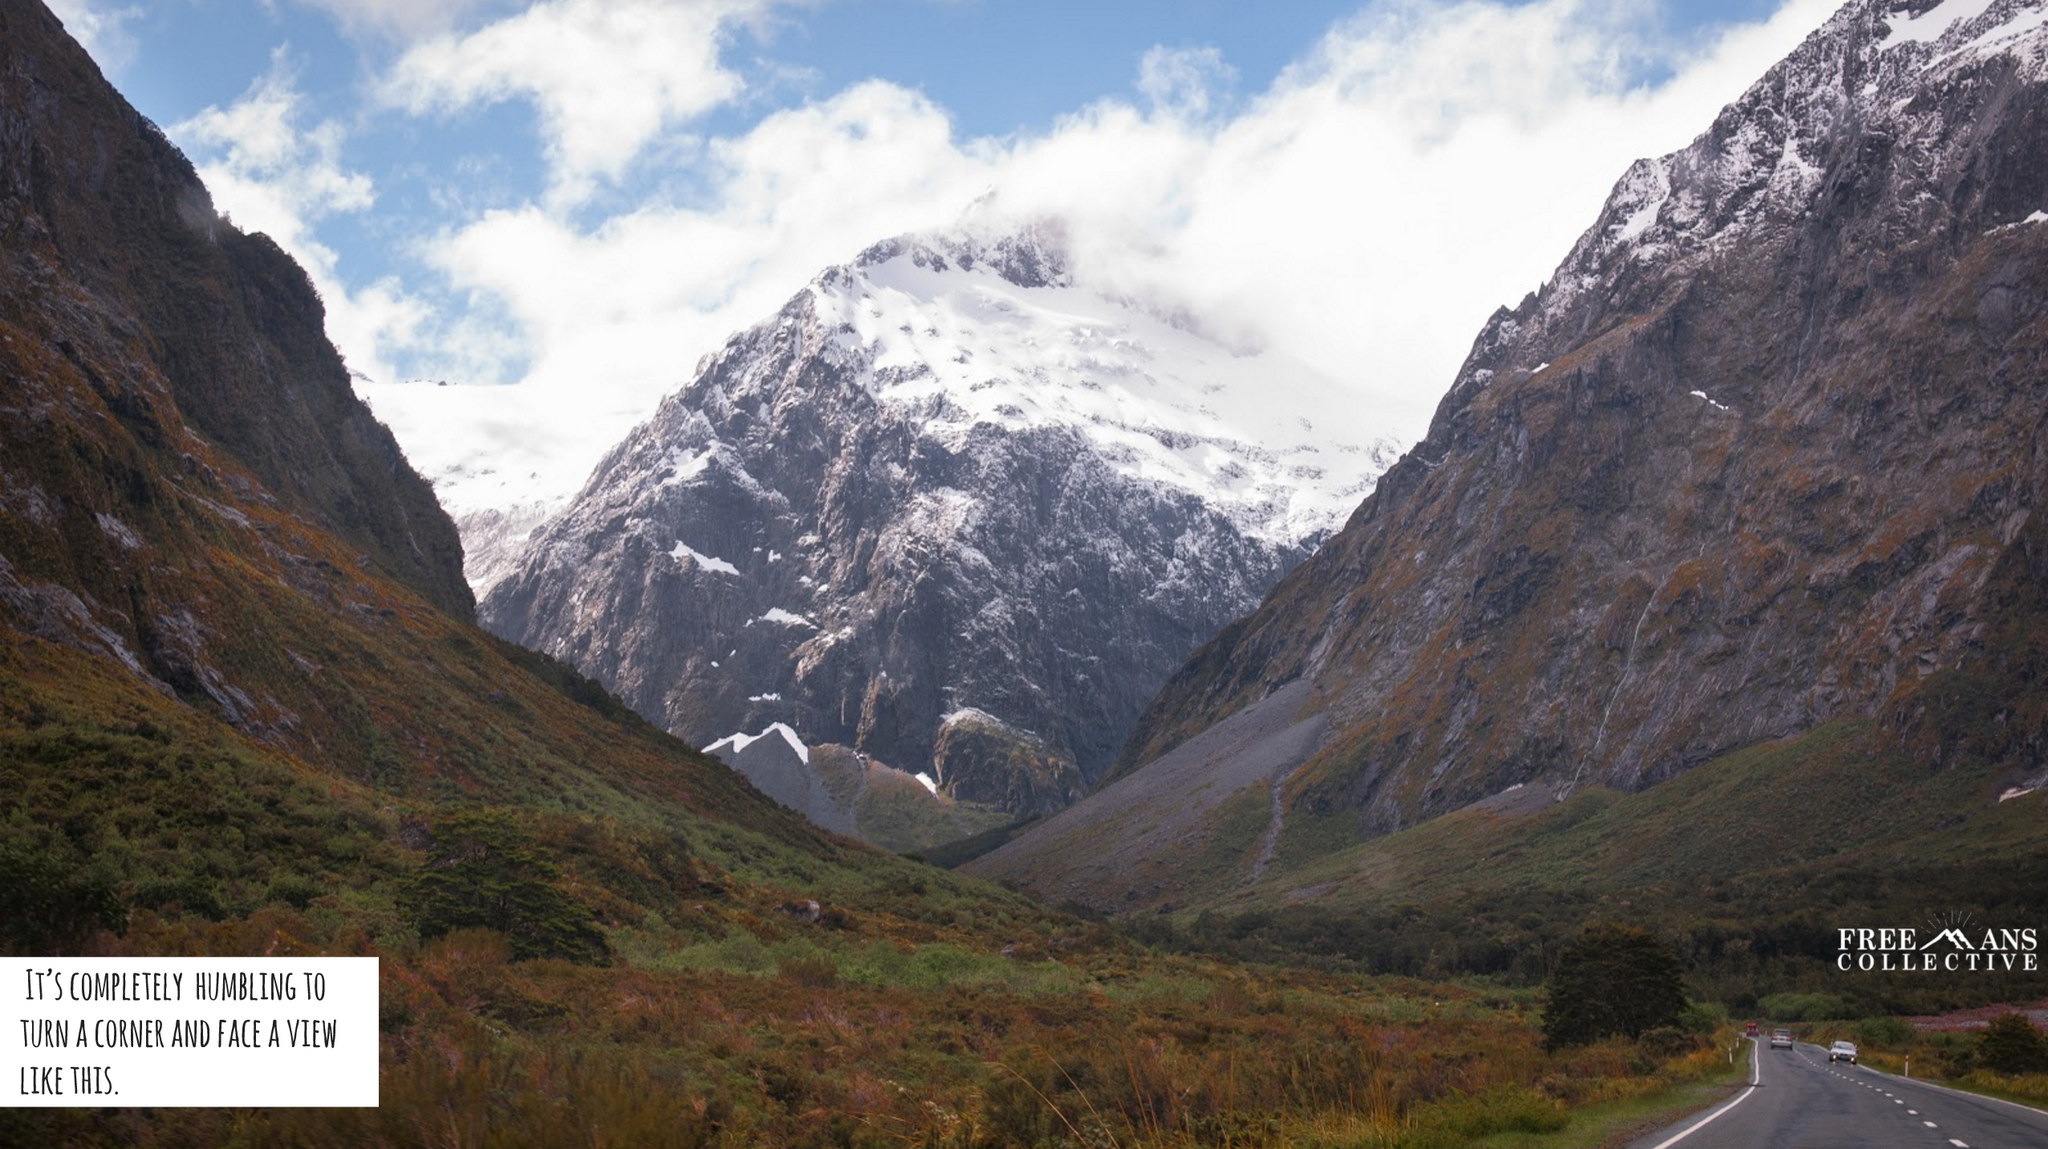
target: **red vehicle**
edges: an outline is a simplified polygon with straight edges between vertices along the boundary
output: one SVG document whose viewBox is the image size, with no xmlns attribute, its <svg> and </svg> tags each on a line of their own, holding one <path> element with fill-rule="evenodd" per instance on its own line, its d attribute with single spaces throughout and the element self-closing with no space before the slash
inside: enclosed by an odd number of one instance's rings
<svg viewBox="0 0 2048 1149">
<path fill-rule="evenodd" d="M 1749 1021 L 1746 1026 L 1746 1032 L 1747 1036 L 1757 1036 L 1759 1029 L 1759 1024 L 1755 1021 Z"/>
</svg>

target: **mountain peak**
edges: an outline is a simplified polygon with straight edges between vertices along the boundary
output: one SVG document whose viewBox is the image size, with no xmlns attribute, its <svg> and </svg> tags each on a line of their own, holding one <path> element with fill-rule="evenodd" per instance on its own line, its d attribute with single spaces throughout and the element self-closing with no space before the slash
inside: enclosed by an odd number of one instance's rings
<svg viewBox="0 0 2048 1149">
<path fill-rule="evenodd" d="M 954 269 L 966 272 L 981 268 L 1020 288 L 1071 287 L 1074 282 L 1069 266 L 1069 240 L 1066 225 L 1054 216 L 1012 222 L 987 212 L 971 212 L 951 228 L 907 234 L 874 244 L 856 258 L 853 267 L 864 270 L 878 268 L 897 260 L 906 260 L 914 267 L 940 273 Z"/>
<path fill-rule="evenodd" d="M 1210 339 L 1169 304 L 1098 290 L 1073 267 L 1066 228 L 1056 219 L 1009 220 L 987 204 L 951 227 L 892 238 L 821 274 L 768 319 L 734 335 L 659 412 L 612 451 L 575 504 L 538 534 L 520 568 L 486 596 L 488 625 L 570 660 L 619 689 L 643 714 L 698 742 L 781 721 L 810 744 L 850 747 L 910 776 L 927 772 L 951 796 L 1033 815 L 1074 800 L 1108 763 L 1143 698 L 1199 639 L 1245 608 L 1348 514 L 1395 450 L 1348 414 L 1360 405 L 1344 387 L 1274 353 L 1245 354 Z"/>
</svg>

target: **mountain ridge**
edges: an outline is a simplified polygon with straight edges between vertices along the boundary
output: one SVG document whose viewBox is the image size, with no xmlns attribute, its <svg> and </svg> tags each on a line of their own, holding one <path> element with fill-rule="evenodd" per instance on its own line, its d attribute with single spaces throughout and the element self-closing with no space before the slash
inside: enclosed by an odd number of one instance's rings
<svg viewBox="0 0 2048 1149">
<path fill-rule="evenodd" d="M 1955 18 L 1925 40 L 1896 34 L 1911 19 L 1882 4 L 1852 2 L 1733 104 L 1687 149 L 1633 165 L 1549 284 L 1486 323 L 1423 440 L 1388 472 L 1338 535 L 1283 580 L 1259 611 L 1228 626 L 1176 674 L 1140 720 L 1111 777 L 1128 778 L 1168 759 L 1217 716 L 1244 713 L 1292 681 L 1309 691 L 1293 717 L 1326 717 L 1328 737 L 1276 780 L 1286 816 L 1349 823 L 1354 838 L 1392 831 L 1524 783 L 1562 795 L 1588 783 L 1635 791 L 1740 747 L 1793 734 L 1833 717 L 1875 717 L 1972 653 L 1988 619 L 1977 614 L 1984 580 L 2030 519 L 2042 488 L 2031 454 L 2042 412 L 2043 230 L 2032 220 L 2048 197 L 2042 81 L 2048 66 L 2039 4 L 1952 2 Z M 1011 876 L 1083 852 L 1052 823 L 973 864 L 977 873 Z M 1123 898 L 1116 875 L 1097 873 L 1099 901 Z M 2013 759 L 2015 777 L 2041 772 L 2039 759 Z"/>
</svg>

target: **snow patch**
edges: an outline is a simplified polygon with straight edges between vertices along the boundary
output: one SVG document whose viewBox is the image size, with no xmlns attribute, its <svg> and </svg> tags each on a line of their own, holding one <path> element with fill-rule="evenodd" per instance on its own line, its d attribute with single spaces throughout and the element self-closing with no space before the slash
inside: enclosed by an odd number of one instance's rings
<svg viewBox="0 0 2048 1149">
<path fill-rule="evenodd" d="M 686 558 L 694 562 L 696 566 L 707 571 L 738 576 L 741 572 L 732 564 L 722 559 L 706 555 L 696 550 L 679 540 L 668 556 L 680 561 Z"/>
<path fill-rule="evenodd" d="M 2048 211 L 2041 211 L 2037 210 L 2024 219 L 2016 222 L 1996 226 L 1986 230 L 1985 235 L 1994 235 L 2014 230 L 2034 224 L 2048 221 Z"/>
<path fill-rule="evenodd" d="M 671 487 L 683 484 L 701 475 L 709 467 L 715 448 L 708 447 L 698 452 L 686 452 L 680 448 L 671 448 L 663 464 L 671 473 L 657 484 L 661 487 Z"/>
<path fill-rule="evenodd" d="M 938 786 L 935 780 L 927 773 L 923 772 L 919 772 L 914 776 L 918 782 L 922 784 L 935 796 L 938 792 Z"/>
<path fill-rule="evenodd" d="M 1803 202 L 1811 197 L 1823 181 L 1825 174 L 1819 166 L 1807 160 L 1800 149 L 1797 134 L 1788 134 L 1778 161 L 1770 176 L 1769 187 L 1780 203 L 1791 205 Z"/>
<path fill-rule="evenodd" d="M 1617 236 L 1618 242 L 1626 243 L 1639 237 L 1655 224 L 1666 199 L 1661 196 L 1654 200 L 1640 207 L 1625 220 Z"/>
<path fill-rule="evenodd" d="M 2013 787 L 2004 791 L 1997 800 L 2001 803 L 2018 798 L 2038 791 L 2039 787 Z"/>
<path fill-rule="evenodd" d="M 2002 42 L 2014 41 L 2025 34 L 2033 31 L 2048 23 L 2048 10 L 2036 10 L 2018 14 L 2003 24 L 1986 31 L 1951 54 L 1957 56 L 1981 56 L 1994 54 L 1985 50 L 1995 46 L 2003 49 L 2014 45 Z"/>
<path fill-rule="evenodd" d="M 763 693 L 765 694 L 750 695 L 748 701 L 756 703 L 762 702 L 781 701 L 782 697 L 779 693 Z"/>
<path fill-rule="evenodd" d="M 801 626 L 818 629 L 818 624 L 803 616 L 778 607 L 769 609 L 759 620 L 788 626 Z"/>
<path fill-rule="evenodd" d="M 744 752 L 748 746 L 772 734 L 778 734 L 807 766 L 809 762 L 809 749 L 791 726 L 776 721 L 757 734 L 734 733 L 705 747 L 704 752 L 708 754 L 728 747 L 736 754 Z"/>
<path fill-rule="evenodd" d="M 1025 729 L 978 708 L 963 705 L 941 716 L 941 731 L 960 723 L 971 722 L 989 725 L 1013 735 L 1033 740 L 1040 740 L 1041 736 L 1034 730 Z"/>
<path fill-rule="evenodd" d="M 1879 43 L 1880 50 L 1889 50 L 1908 43 L 1931 43 L 1938 40 L 1957 24 L 1973 20 L 1988 11 L 1995 0 L 1947 0 L 1917 17 L 1901 19 L 1892 16 L 1886 19 L 1890 31 Z"/>
<path fill-rule="evenodd" d="M 1704 392 L 1700 390 L 1693 390 L 1688 393 L 1694 397 L 1700 398 L 1718 410 L 1726 411 L 1731 409 L 1726 405 L 1721 403 L 1713 399 Z"/>
<path fill-rule="evenodd" d="M 1662 161 L 1641 161 L 1624 176 L 1619 194 L 1625 199 L 1637 199 L 1637 205 L 1620 226 L 1615 238 L 1616 244 L 1625 244 L 1636 240 L 1656 224 L 1670 195 L 1670 176 Z"/>
</svg>

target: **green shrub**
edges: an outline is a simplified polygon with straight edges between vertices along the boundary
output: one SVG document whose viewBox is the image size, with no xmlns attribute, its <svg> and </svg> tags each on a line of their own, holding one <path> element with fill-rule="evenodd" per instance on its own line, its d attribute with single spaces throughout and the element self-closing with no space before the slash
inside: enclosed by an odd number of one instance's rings
<svg viewBox="0 0 2048 1149">
<path fill-rule="evenodd" d="M 452 815 L 433 827 L 427 863 L 402 883 L 398 899 L 425 940 L 471 926 L 494 930 L 506 936 L 516 959 L 552 957 L 604 965 L 610 953 L 590 908 L 553 884 L 559 872 L 542 848 L 511 815 L 482 811 Z"/>
<path fill-rule="evenodd" d="M 1727 1023 L 1728 1015 L 1726 1008 L 1717 1002 L 1689 1002 L 1679 1016 L 1677 1027 L 1689 1034 L 1702 1035 L 1711 1035 Z"/>
<path fill-rule="evenodd" d="M 1685 1007 L 1679 961 L 1669 944 L 1649 932 L 1629 926 L 1596 923 L 1586 927 L 1576 940 L 1563 949 L 1551 974 L 1543 1020 L 1544 1045 L 1550 1049 L 1587 1044 L 1617 1033 L 1633 1040 L 1652 1028 L 1676 1025 Z"/>
<path fill-rule="evenodd" d="M 2017 1013 L 2006 1013 L 1993 1019 L 1978 1039 L 1976 1047 L 1976 1064 L 1997 1073 L 2012 1075 L 2048 1072 L 2048 1041 L 2025 1016 Z"/>
</svg>

